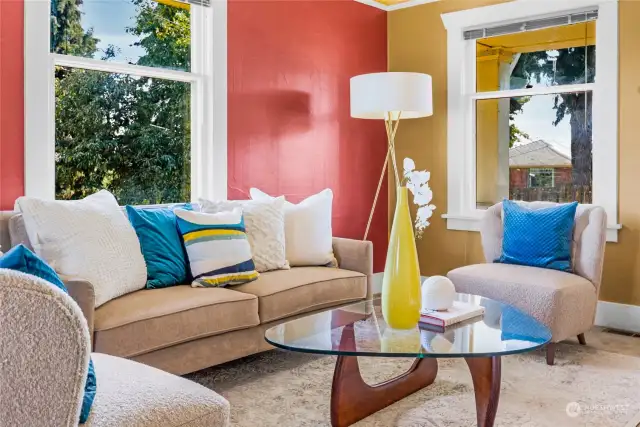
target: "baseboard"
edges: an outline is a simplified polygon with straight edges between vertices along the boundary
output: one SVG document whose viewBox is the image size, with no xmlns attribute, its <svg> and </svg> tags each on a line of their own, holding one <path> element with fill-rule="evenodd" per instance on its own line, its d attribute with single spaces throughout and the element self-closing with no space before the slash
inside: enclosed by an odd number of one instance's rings
<svg viewBox="0 0 640 427">
<path fill-rule="evenodd" d="M 373 280 L 372 287 L 372 291 L 374 295 L 379 294 L 381 294 L 382 290 L 382 286 L 383 278 L 384 273 L 380 272 L 381 273 L 374 273 L 372 276 Z"/>
<path fill-rule="evenodd" d="M 603 301 L 599 301 L 597 307 L 595 323 L 598 326 L 607 327 L 615 329 L 640 333 L 640 306 L 622 304 Z"/>
</svg>

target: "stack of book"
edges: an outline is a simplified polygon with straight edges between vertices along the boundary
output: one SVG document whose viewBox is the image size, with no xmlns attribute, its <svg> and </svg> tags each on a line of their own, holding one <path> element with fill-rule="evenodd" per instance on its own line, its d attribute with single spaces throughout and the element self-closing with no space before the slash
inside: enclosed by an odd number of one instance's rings
<svg viewBox="0 0 640 427">
<path fill-rule="evenodd" d="M 485 309 L 481 306 L 458 301 L 454 301 L 453 306 L 449 309 L 445 311 L 425 310 L 421 310 L 420 322 L 422 325 L 434 327 L 443 329 L 449 326 L 475 318 L 484 314 Z"/>
</svg>

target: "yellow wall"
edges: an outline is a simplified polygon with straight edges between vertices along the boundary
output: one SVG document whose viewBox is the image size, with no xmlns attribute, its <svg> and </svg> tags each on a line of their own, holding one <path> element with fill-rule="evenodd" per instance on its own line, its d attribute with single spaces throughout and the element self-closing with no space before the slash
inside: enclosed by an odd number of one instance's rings
<svg viewBox="0 0 640 427">
<path fill-rule="evenodd" d="M 417 241 L 422 274 L 441 274 L 460 266 L 484 261 L 479 232 L 447 231 L 445 220 L 439 216 L 447 211 L 447 58 L 446 33 L 440 14 L 498 3 L 502 0 L 442 0 L 437 2 L 389 12 L 388 23 L 389 70 L 423 72 L 431 75 L 433 79 L 434 115 L 428 118 L 402 121 L 396 141 L 398 158 L 412 157 L 420 169 L 425 168 L 431 171 L 431 185 L 437 210 L 422 240 Z M 619 242 L 607 244 L 603 286 L 600 299 L 614 302 L 640 305 L 640 192 L 637 188 L 640 180 L 640 124 L 636 114 L 640 107 L 640 55 L 640 27 L 637 22 L 640 15 L 640 1 L 621 0 L 620 5 L 620 73 L 619 144 L 619 222 L 624 226 L 619 235 Z M 390 200 L 395 200 L 392 187 Z"/>
<path fill-rule="evenodd" d="M 494 99 L 479 101 L 476 105 L 477 126 L 476 133 L 476 160 L 477 194 L 476 201 L 488 206 L 498 198 L 497 187 L 499 164 L 498 160 L 499 130 L 499 101 Z M 488 59 L 477 61 L 477 91 L 499 91 L 499 81 L 500 55 L 495 55 Z"/>
</svg>

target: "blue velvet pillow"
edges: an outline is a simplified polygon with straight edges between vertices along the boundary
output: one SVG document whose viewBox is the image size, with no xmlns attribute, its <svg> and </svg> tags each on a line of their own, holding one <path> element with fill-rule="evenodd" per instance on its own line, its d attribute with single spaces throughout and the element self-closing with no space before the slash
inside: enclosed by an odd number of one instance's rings
<svg viewBox="0 0 640 427">
<path fill-rule="evenodd" d="M 185 283 L 189 281 L 189 268 L 185 251 L 181 236 L 178 230 L 176 216 L 173 211 L 174 208 L 181 208 L 187 210 L 193 209 L 189 203 L 166 208 L 139 208 L 131 206 L 126 206 L 127 215 L 138 237 L 147 268 L 147 278 L 146 289 L 162 288 Z"/>
<path fill-rule="evenodd" d="M 67 290 L 63 283 L 55 271 L 44 261 L 24 246 L 21 244 L 14 247 L 0 258 L 0 268 L 5 268 L 33 275 L 47 281 L 56 287 L 68 294 Z M 85 391 L 80 416 L 80 424 L 85 423 L 88 418 L 96 393 L 97 384 L 95 372 L 92 360 L 90 358 L 87 377 L 85 384 Z"/>
<path fill-rule="evenodd" d="M 531 266 L 571 272 L 571 247 L 575 214 L 578 203 L 576 202 L 535 210 L 531 210 L 510 200 L 503 200 L 503 207 L 504 218 L 503 223 L 504 230 L 502 254 L 495 262 Z"/>
</svg>

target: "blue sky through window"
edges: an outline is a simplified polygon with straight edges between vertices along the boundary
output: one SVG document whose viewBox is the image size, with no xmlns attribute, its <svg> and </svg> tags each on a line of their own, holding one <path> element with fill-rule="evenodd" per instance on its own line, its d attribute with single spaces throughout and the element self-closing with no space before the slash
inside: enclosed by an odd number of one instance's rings
<svg viewBox="0 0 640 427">
<path fill-rule="evenodd" d="M 119 49 L 115 60 L 119 62 L 136 63 L 140 56 L 144 54 L 144 50 L 140 47 L 133 45 L 138 39 L 134 35 L 127 33 L 126 29 L 135 25 L 136 7 L 130 0 L 84 0 L 81 9 L 83 13 L 82 20 L 83 29 L 94 28 L 94 36 L 101 40 L 98 44 L 99 51 L 95 55 L 95 59 L 100 59 L 102 53 L 109 45 L 113 45 Z"/>
</svg>

